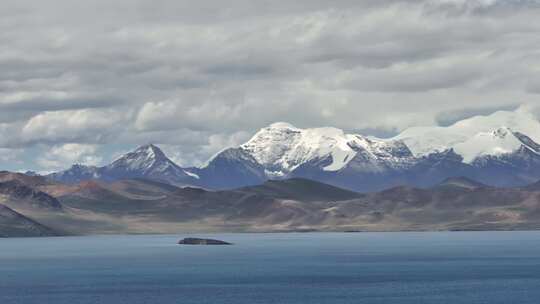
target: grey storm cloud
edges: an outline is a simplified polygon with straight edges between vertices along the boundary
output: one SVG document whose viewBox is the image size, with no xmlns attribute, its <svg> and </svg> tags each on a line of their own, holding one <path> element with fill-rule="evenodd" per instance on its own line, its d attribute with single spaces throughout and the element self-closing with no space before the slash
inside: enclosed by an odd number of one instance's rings
<svg viewBox="0 0 540 304">
<path fill-rule="evenodd" d="M 21 158 L 0 158 L 0 166 L 20 170 L 12 164 L 25 164 L 25 168 L 48 170 L 62 165 L 61 160 L 80 161 L 108 161 L 112 155 L 149 142 L 160 144 L 182 165 L 200 164 L 222 148 L 243 142 L 259 128 L 276 121 L 287 121 L 300 127 L 335 126 L 348 130 L 390 135 L 412 125 L 447 124 L 460 118 L 493 110 L 514 108 L 521 104 L 536 104 L 540 86 L 536 80 L 540 66 L 540 4 L 536 1 L 471 0 L 283 1 L 181 1 L 169 0 L 147 1 L 118 0 L 76 1 L 63 0 L 45 1 L 5 0 L 0 3 L 0 148 L 5 156 L 12 148 Z"/>
</svg>

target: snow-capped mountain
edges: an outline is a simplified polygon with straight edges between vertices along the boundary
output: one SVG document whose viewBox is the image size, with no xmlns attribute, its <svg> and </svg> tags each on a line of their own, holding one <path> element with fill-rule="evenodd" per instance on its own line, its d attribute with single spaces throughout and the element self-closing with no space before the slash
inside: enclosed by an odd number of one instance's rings
<svg viewBox="0 0 540 304">
<path fill-rule="evenodd" d="M 134 151 L 126 154 L 122 156 L 103 169 L 107 175 L 115 179 L 138 178 L 147 178 L 164 181 L 177 184 L 181 184 L 197 178 L 197 176 L 185 170 L 177 165 L 171 160 L 155 145 L 149 144 L 138 148 Z"/>
<path fill-rule="evenodd" d="M 448 127 L 415 127 L 406 130 L 394 138 L 384 139 L 346 133 L 340 129 L 330 128 L 301 129 L 287 123 L 275 123 L 258 131 L 249 141 L 235 149 L 245 159 L 250 157 L 249 167 L 258 169 L 254 183 L 264 174 L 268 179 L 278 179 L 294 177 L 304 177 L 355 190 L 371 191 L 402 184 L 418 186 L 430 186 L 450 177 L 465 176 L 491 185 L 504 186 L 525 184 L 540 179 L 540 123 L 532 114 L 522 111 L 501 111 L 487 116 L 477 116 L 460 121 Z M 247 164 L 240 159 L 235 159 L 237 163 Z M 215 159 L 223 157 L 219 153 Z M 259 166 L 254 165 L 253 158 Z"/>
<path fill-rule="evenodd" d="M 94 179 L 108 181 L 135 178 L 146 178 L 178 185 L 193 185 L 198 178 L 197 175 L 181 168 L 171 160 L 155 145 L 150 144 L 139 147 L 139 148 L 120 157 L 110 164 L 103 167 L 96 167 L 80 165 L 76 164 L 67 170 L 55 173 L 49 175 L 50 178 L 62 182 L 73 183 L 85 180 Z"/>
<path fill-rule="evenodd" d="M 532 148 L 527 146 L 520 138 L 516 136 L 512 130 L 506 127 L 502 127 L 489 132 L 480 132 L 460 143 L 456 144 L 452 147 L 457 154 L 463 157 L 463 162 L 467 163 L 471 163 L 480 158 L 488 156 L 500 156 L 510 154 L 516 152 L 522 147 L 524 147 L 536 153 Z"/>
<path fill-rule="evenodd" d="M 267 179 L 282 179 L 294 177 L 303 177 L 358 190 L 356 176 L 361 176 L 372 180 L 364 182 L 366 190 L 380 183 L 380 179 L 392 172 L 403 172 L 415 165 L 415 157 L 403 142 L 399 140 L 386 140 L 371 138 L 356 134 L 347 134 L 341 130 L 329 127 L 323 128 L 301 129 L 287 123 L 279 123 L 272 124 L 258 131 L 250 140 L 236 148 L 230 148 L 218 154 L 204 167 L 200 168 L 195 172 L 201 177 L 200 186 L 218 189 L 237 187 L 254 184 L 258 184 Z"/>
<path fill-rule="evenodd" d="M 459 121 L 452 125 L 447 127 L 413 127 L 405 130 L 390 140 L 402 140 L 416 156 L 425 155 L 450 149 L 483 133 L 490 133 L 502 128 L 506 128 L 515 132 L 519 132 L 526 135 L 536 142 L 540 142 L 540 123 L 531 113 L 521 110 L 515 111 L 499 111 L 487 116 L 476 116 Z M 481 142 L 475 145 L 480 146 Z"/>
<path fill-rule="evenodd" d="M 358 191 L 374 191 L 397 185 L 430 186 L 452 177 L 466 177 L 493 186 L 512 186 L 528 184 L 540 178 L 540 122 L 532 115 L 523 111 L 502 111 L 486 116 L 477 116 L 460 121 L 448 127 L 417 127 L 411 128 L 392 138 L 384 139 L 346 133 L 340 129 L 328 127 L 323 128 L 301 129 L 287 123 L 274 123 L 256 132 L 252 138 L 240 146 L 226 149 L 216 155 L 200 168 L 181 168 L 169 159 L 154 145 L 143 146 L 121 157 L 109 165 L 102 167 L 88 167 L 76 165 L 67 170 L 49 176 L 54 179 L 65 182 L 75 182 L 86 179 L 113 180 L 131 178 L 146 178 L 178 185 L 189 185 L 212 189 L 227 189 L 258 184 L 270 179 L 283 179 L 295 177 L 307 178 Z"/>
<path fill-rule="evenodd" d="M 250 155 L 265 168 L 266 174 L 270 177 L 280 178 L 286 176 L 298 168 L 308 163 L 320 163 L 319 167 L 322 171 L 335 172 L 343 169 L 360 153 L 365 161 L 363 167 L 372 170 L 378 170 L 381 163 L 388 163 L 399 162 L 401 157 L 406 157 L 411 155 L 407 148 L 399 141 L 387 141 L 372 139 L 356 134 L 345 134 L 341 129 L 326 127 L 327 128 L 300 129 L 286 123 L 275 123 L 259 131 L 246 143 L 239 147 Z"/>
</svg>

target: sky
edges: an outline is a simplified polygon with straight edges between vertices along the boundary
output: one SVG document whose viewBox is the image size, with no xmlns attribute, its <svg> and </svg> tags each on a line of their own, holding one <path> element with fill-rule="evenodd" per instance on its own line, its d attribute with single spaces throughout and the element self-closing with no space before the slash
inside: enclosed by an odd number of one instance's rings
<svg viewBox="0 0 540 304">
<path fill-rule="evenodd" d="M 1 0 L 0 5 L 0 169 L 47 172 L 63 169 L 74 163 L 102 165 L 141 144 L 156 143 L 180 166 L 198 165 L 223 148 L 241 144 L 260 128 L 277 121 L 286 121 L 298 127 L 334 126 L 352 132 L 383 137 L 391 136 L 411 126 L 428 125 L 448 125 L 462 118 L 504 110 L 540 105 L 540 1 L 457 0 L 421 1 L 354 0 L 332 1 L 307 0 L 293 1 L 234 0 L 226 1 L 137 0 L 49 1 Z"/>
</svg>

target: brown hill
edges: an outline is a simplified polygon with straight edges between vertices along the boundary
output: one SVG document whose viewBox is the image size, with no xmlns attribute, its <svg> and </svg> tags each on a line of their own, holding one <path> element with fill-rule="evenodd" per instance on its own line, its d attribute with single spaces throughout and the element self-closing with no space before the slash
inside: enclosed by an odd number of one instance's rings
<svg viewBox="0 0 540 304">
<path fill-rule="evenodd" d="M 466 178 L 455 178 L 447 180 L 432 188 L 397 187 L 378 192 L 361 194 L 304 179 L 296 179 L 267 182 L 261 185 L 225 191 L 209 191 L 197 188 L 181 188 L 162 183 L 141 179 L 116 181 L 111 183 L 91 181 L 68 186 L 59 184 L 48 185 L 49 189 L 55 188 L 61 208 L 29 208 L 16 211 L 58 231 L 64 231 L 77 234 L 112 233 L 169 233 L 195 231 L 308 231 L 312 230 L 331 231 L 346 231 L 350 230 L 367 231 L 450 230 L 493 230 L 540 229 L 540 189 L 534 185 L 523 188 L 501 188 L 489 187 Z M 17 202 L 13 197 L 20 192 L 12 189 L 27 189 L 23 197 L 32 197 L 39 191 L 18 181 L 12 182 L 3 195 L 11 195 L 13 201 L 22 205 L 22 197 Z"/>
<path fill-rule="evenodd" d="M 26 237 L 49 236 L 56 236 L 60 234 L 47 227 L 13 210 L 6 206 L 0 204 L 0 237 Z"/>
</svg>

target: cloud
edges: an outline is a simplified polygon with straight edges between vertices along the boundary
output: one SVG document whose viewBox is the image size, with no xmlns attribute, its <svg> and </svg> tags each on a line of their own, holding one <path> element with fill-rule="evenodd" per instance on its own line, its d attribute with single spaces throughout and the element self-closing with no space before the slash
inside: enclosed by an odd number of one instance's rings
<svg viewBox="0 0 540 304">
<path fill-rule="evenodd" d="M 22 129 L 21 135 L 23 140 L 27 142 L 45 142 L 72 141 L 100 142 L 106 139 L 116 127 L 117 128 L 123 118 L 123 114 L 110 110 L 96 110 L 86 109 L 84 110 L 44 112 L 29 119 Z"/>
<path fill-rule="evenodd" d="M 443 126 L 448 126 L 454 123 L 464 119 L 479 115 L 485 116 L 498 111 L 513 111 L 518 110 L 530 112 L 529 106 L 525 105 L 512 105 L 500 106 L 494 105 L 489 107 L 479 108 L 467 108 L 439 113 L 436 117 L 437 124 Z"/>
<path fill-rule="evenodd" d="M 540 103 L 535 103 L 529 102 L 531 103 L 526 103 L 519 106 L 516 110 L 517 111 L 524 112 L 532 114 L 540 120 Z"/>
<path fill-rule="evenodd" d="M 0 161 L 3 162 L 10 162 L 17 161 L 17 159 L 19 155 L 22 151 L 19 149 L 0 148 Z"/>
<path fill-rule="evenodd" d="M 96 145 L 68 143 L 69 144 L 57 145 L 54 146 L 36 161 L 45 169 L 52 170 L 58 170 L 64 168 L 65 164 L 71 164 L 76 163 L 88 165 L 96 165 L 101 164 L 102 158 L 96 155 L 98 149 Z"/>
<path fill-rule="evenodd" d="M 163 145 L 161 146 L 167 155 L 178 164 L 186 167 L 202 165 L 206 160 L 222 150 L 229 147 L 235 147 L 243 143 L 250 138 L 251 134 L 249 132 L 241 131 L 230 134 L 212 134 L 205 137 L 205 142 L 198 145 L 198 146 L 187 149 L 184 147 L 176 145 Z"/>
<path fill-rule="evenodd" d="M 136 145 L 151 142 L 167 146 L 169 152 L 185 165 L 201 163 L 212 153 L 248 137 L 259 128 L 276 121 L 287 121 L 300 127 L 331 126 L 374 134 L 392 134 L 412 125 L 443 124 L 477 113 L 514 107 L 518 104 L 537 102 L 539 86 L 536 81 L 540 64 L 540 6 L 537 1 L 481 0 L 410 1 L 404 0 L 333 1 L 311 0 L 280 2 L 229 1 L 226 5 L 215 1 L 158 0 L 153 2 L 125 0 L 76 2 L 61 0 L 51 3 L 8 0 L 0 2 L 0 148 L 25 150 L 18 158 L 39 171 L 47 164 L 35 162 L 39 154 L 67 144 L 115 146 L 96 150 L 99 157 L 109 159 L 103 153 L 128 150 Z"/>
</svg>

